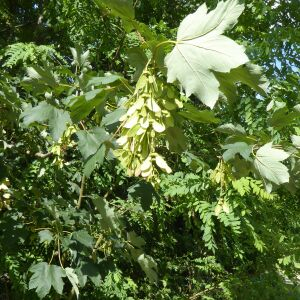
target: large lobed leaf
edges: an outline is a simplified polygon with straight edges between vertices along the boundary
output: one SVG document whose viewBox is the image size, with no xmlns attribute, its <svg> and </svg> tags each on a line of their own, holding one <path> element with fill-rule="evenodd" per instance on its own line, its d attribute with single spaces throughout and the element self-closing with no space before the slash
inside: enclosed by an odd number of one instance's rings
<svg viewBox="0 0 300 300">
<path fill-rule="evenodd" d="M 236 83 L 241 82 L 247 85 L 253 89 L 260 94 L 264 96 L 266 95 L 269 84 L 268 79 L 263 75 L 261 67 L 251 63 L 248 63 L 232 70 L 228 73 L 219 73 L 215 74 L 217 78 L 220 83 L 220 88 L 219 88 L 222 93 L 229 101 L 233 102 L 237 97 L 237 90 Z"/>
<path fill-rule="evenodd" d="M 212 108 L 215 104 L 219 96 L 219 82 L 213 72 L 227 72 L 248 62 L 248 58 L 244 52 L 244 48 L 222 34 L 226 30 L 232 28 L 245 7 L 236 0 L 229 0 L 225 2 L 219 2 L 216 9 L 207 13 L 207 8 L 205 4 L 201 5 L 196 12 L 187 16 L 180 25 L 178 31 L 176 44 L 172 52 L 167 55 L 165 60 L 168 70 L 168 82 L 172 82 L 179 80 L 186 92 L 187 96 L 194 94 L 205 104 Z"/>
<path fill-rule="evenodd" d="M 71 124 L 72 122 L 68 112 L 57 108 L 50 104 L 45 101 L 41 101 L 37 106 L 33 107 L 30 106 L 26 107 L 21 116 L 23 119 L 23 123 L 27 126 L 35 122 L 43 123 L 44 122 L 48 122 L 50 128 L 51 134 L 54 140 L 58 140 L 66 129 L 68 123 Z"/>
<path fill-rule="evenodd" d="M 254 166 L 258 172 L 263 178 L 264 180 L 274 183 L 278 185 L 289 182 L 289 175 L 288 168 L 283 164 L 281 162 L 289 157 L 289 154 L 283 150 L 274 148 L 270 142 L 257 150 L 254 162 Z"/>
<path fill-rule="evenodd" d="M 89 177 L 93 170 L 96 168 L 97 164 L 100 165 L 103 163 L 107 148 L 108 144 L 104 144 L 111 138 L 108 134 L 104 129 L 100 127 L 96 127 L 89 131 L 82 130 L 77 132 L 78 142 L 78 148 L 82 155 L 85 161 L 84 168 L 84 172 L 85 176 Z"/>
<path fill-rule="evenodd" d="M 64 283 L 62 279 L 66 274 L 64 270 L 59 266 L 54 265 L 50 265 L 45 262 L 41 262 L 32 266 L 29 271 L 33 273 L 30 279 L 29 284 L 29 289 L 36 289 L 37 295 L 38 293 L 39 298 L 44 298 L 50 291 L 52 285 L 58 294 L 62 294 Z"/>
</svg>

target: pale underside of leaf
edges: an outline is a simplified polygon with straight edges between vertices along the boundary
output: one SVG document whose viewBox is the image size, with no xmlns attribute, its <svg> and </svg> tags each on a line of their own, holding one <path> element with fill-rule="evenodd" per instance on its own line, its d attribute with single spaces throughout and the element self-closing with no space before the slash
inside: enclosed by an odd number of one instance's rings
<svg viewBox="0 0 300 300">
<path fill-rule="evenodd" d="M 207 14 L 207 9 L 204 4 L 193 14 L 186 17 L 181 24 L 178 30 L 177 41 L 175 46 L 171 53 L 166 56 L 165 62 L 168 69 L 167 78 L 169 82 L 179 81 L 185 90 L 187 96 L 194 94 L 206 105 L 213 108 L 219 96 L 219 88 L 220 84 L 213 72 L 213 71 L 225 73 L 248 62 L 248 58 L 244 51 L 244 47 L 239 45 L 232 40 L 222 35 L 225 30 L 232 27 L 243 10 L 243 5 L 238 4 L 238 0 L 230 0 L 226 2 L 220 2 L 216 9 Z"/>
<path fill-rule="evenodd" d="M 244 10 L 244 4 L 239 4 L 239 0 L 230 0 L 224 2 L 220 1 L 215 9 L 207 13 L 208 10 L 206 4 L 201 5 L 196 12 L 187 16 L 182 22 L 178 30 L 177 39 L 190 39 L 198 36 L 207 34 L 213 31 L 220 34 L 227 30 L 232 28 L 235 24 L 238 18 Z"/>
<path fill-rule="evenodd" d="M 285 165 L 280 162 L 288 158 L 289 154 L 283 150 L 274 148 L 272 147 L 272 143 L 268 143 L 262 147 L 257 151 L 255 160 L 254 161 L 254 166 L 261 176 L 265 179 L 269 181 L 278 185 L 289 182 L 289 174 L 288 169 Z"/>
</svg>

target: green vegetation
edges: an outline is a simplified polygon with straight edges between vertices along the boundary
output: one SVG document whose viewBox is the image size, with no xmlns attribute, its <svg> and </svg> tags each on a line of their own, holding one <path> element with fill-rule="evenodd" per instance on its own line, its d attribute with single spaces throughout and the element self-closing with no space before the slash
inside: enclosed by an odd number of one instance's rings
<svg viewBox="0 0 300 300">
<path fill-rule="evenodd" d="M 0 299 L 263 299 L 300 299 L 300 221 L 299 182 L 300 178 L 299 27 L 298 1 L 250 0 L 197 1 L 165 0 L 47 0 L 3 0 L 0 5 L 0 45 L 0 214 Z"/>
</svg>

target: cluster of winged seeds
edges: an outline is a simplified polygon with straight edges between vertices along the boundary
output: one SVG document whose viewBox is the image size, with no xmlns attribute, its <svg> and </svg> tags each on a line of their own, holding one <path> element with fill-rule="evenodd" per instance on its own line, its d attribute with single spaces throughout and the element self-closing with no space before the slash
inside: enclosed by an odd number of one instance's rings
<svg viewBox="0 0 300 300">
<path fill-rule="evenodd" d="M 165 83 L 156 76 L 148 69 L 143 72 L 137 84 L 134 94 L 126 103 L 127 113 L 120 118 L 121 123 L 120 136 L 117 141 L 120 148 L 115 151 L 115 155 L 119 158 L 123 166 L 127 171 L 130 176 L 141 176 L 148 179 L 154 178 L 157 171 L 156 166 L 165 172 L 170 173 L 172 171 L 163 157 L 156 152 L 156 148 L 161 141 L 167 128 L 174 126 L 174 114 L 176 109 L 184 107 L 180 99 L 180 95 L 172 86 Z"/>
</svg>

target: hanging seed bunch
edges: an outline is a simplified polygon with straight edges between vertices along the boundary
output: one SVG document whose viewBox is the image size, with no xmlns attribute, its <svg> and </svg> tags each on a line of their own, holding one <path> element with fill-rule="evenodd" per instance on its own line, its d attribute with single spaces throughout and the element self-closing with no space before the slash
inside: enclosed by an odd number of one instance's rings
<svg viewBox="0 0 300 300">
<path fill-rule="evenodd" d="M 137 83 L 136 89 L 132 97 L 126 102 L 127 113 L 120 119 L 121 123 L 120 136 L 117 141 L 120 148 L 115 151 L 116 156 L 120 159 L 121 163 L 127 170 L 129 176 L 141 176 L 150 180 L 158 174 L 157 167 L 170 174 L 172 171 L 162 156 L 157 153 L 155 148 L 161 140 L 167 128 L 174 126 L 174 114 L 177 109 L 183 107 L 179 94 L 172 86 L 165 83 L 156 76 L 152 74 L 151 70 L 145 70 Z"/>
</svg>

